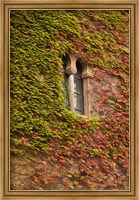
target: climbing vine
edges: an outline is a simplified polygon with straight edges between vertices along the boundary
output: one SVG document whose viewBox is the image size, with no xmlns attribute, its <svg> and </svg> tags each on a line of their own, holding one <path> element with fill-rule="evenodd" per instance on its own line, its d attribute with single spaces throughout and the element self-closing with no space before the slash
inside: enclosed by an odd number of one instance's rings
<svg viewBox="0 0 139 200">
<path fill-rule="evenodd" d="M 69 190 L 73 189 L 78 190 L 129 190 L 129 184 L 128 176 L 129 170 L 129 68 L 129 56 L 128 52 L 129 38 L 129 13 L 125 10 L 12 10 L 10 13 L 10 126 L 11 142 L 10 146 L 11 152 L 11 189 L 32 190 Z M 92 89 L 96 91 L 94 104 L 92 104 L 92 111 L 99 113 L 99 117 L 83 117 L 72 112 L 66 108 L 63 85 L 63 56 L 65 56 L 70 52 L 76 53 L 81 63 L 91 66 L 92 68 L 93 81 L 97 83 Z M 111 79 L 108 77 L 116 77 L 118 89 L 114 90 L 111 85 Z M 30 169 L 21 171 L 25 165 L 30 165 Z M 20 160 L 21 154 L 24 159 Z M 27 182 L 26 177 L 30 177 Z M 19 178 L 13 177 L 18 175 Z"/>
</svg>

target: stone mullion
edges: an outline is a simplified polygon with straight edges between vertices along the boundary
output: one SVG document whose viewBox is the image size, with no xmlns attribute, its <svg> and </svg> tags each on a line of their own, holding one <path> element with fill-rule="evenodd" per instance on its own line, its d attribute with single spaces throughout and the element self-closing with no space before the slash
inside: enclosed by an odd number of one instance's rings
<svg viewBox="0 0 139 200">
<path fill-rule="evenodd" d="M 89 95 L 89 78 L 85 78 L 84 76 L 83 81 L 83 88 L 84 102 L 84 115 L 89 116 L 90 115 L 89 102 L 89 98 L 90 100 Z"/>
<path fill-rule="evenodd" d="M 69 78 L 69 93 L 70 103 L 70 107 L 71 111 L 74 111 L 74 75 L 70 75 Z"/>
<path fill-rule="evenodd" d="M 90 90 L 89 83 L 91 78 L 92 80 L 93 76 L 89 67 L 88 66 L 84 66 L 84 69 L 82 74 L 83 82 L 83 87 L 84 103 L 84 115 L 89 116 L 91 116 L 91 112 L 90 108 L 91 110 L 91 106 L 90 103 L 91 105 L 90 96 Z"/>
<path fill-rule="evenodd" d="M 69 93 L 70 107 L 71 111 L 74 111 L 74 75 L 75 75 L 77 71 L 76 66 L 76 62 L 77 58 L 75 54 L 69 54 L 69 62 L 67 63 L 66 72 L 69 76 Z"/>
</svg>

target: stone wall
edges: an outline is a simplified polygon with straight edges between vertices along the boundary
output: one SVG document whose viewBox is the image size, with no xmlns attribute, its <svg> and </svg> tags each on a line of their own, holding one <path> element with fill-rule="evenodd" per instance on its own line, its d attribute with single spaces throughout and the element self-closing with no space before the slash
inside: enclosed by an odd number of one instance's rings
<svg viewBox="0 0 139 200">
<path fill-rule="evenodd" d="M 111 116 L 115 111 L 114 112 L 115 108 L 114 96 L 116 95 L 120 95 L 121 93 L 120 89 L 119 88 L 120 83 L 119 79 L 110 72 L 111 71 L 106 70 L 98 69 L 93 77 L 94 78 L 89 79 L 89 91 L 90 99 L 89 103 L 90 111 L 90 116 L 94 116 L 93 117 L 105 115 L 106 116 Z"/>
</svg>

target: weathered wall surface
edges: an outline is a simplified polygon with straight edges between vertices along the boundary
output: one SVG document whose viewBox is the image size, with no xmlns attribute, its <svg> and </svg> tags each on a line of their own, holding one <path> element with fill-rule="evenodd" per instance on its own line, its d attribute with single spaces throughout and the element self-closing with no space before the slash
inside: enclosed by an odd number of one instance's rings
<svg viewBox="0 0 139 200">
<path fill-rule="evenodd" d="M 97 71 L 94 77 L 89 80 L 89 86 L 90 100 L 89 104 L 90 108 L 90 115 L 94 117 L 97 116 L 107 116 L 111 117 L 115 112 L 116 108 L 115 99 L 119 97 L 121 97 L 120 96 L 122 92 L 119 86 L 121 85 L 119 78 L 112 74 L 110 71 L 106 70 L 97 70 Z"/>
</svg>

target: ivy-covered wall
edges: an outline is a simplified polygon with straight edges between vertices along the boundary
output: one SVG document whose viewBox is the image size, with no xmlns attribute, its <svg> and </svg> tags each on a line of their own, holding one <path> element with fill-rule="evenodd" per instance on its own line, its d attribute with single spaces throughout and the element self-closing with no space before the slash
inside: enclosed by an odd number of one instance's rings
<svg viewBox="0 0 139 200">
<path fill-rule="evenodd" d="M 67 190 L 72 189 L 103 190 L 107 189 L 118 190 L 127 190 L 129 187 L 128 175 L 129 171 L 129 159 L 128 155 L 129 151 L 129 118 L 128 114 L 129 110 L 129 57 L 128 53 L 129 37 L 129 13 L 125 10 L 12 10 L 10 13 L 10 121 L 11 146 L 11 166 L 13 165 L 11 173 L 11 189 L 35 189 L 39 190 L 48 189 L 62 189 Z M 92 67 L 93 80 L 92 95 L 92 112 L 102 111 L 97 117 L 83 117 L 72 112 L 66 108 L 63 87 L 63 59 L 69 52 L 76 53 L 81 63 Z M 15 179 L 21 176 L 20 172 L 23 166 L 19 159 L 21 155 L 27 166 L 30 162 L 30 170 L 26 171 L 22 174 L 22 181 Z M 40 171 L 42 172 L 38 173 L 38 165 L 32 165 L 33 162 L 40 163 Z M 112 81 L 115 85 L 114 80 L 116 80 L 116 90 L 113 90 Z M 26 177 L 30 177 L 30 181 L 23 181 Z M 93 91 L 96 91 L 94 99 Z M 32 155 L 26 157 L 27 153 Z"/>
</svg>

